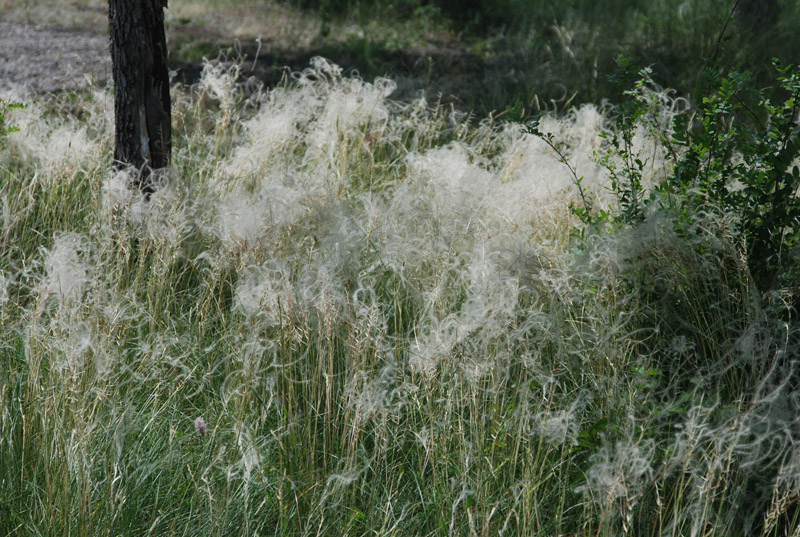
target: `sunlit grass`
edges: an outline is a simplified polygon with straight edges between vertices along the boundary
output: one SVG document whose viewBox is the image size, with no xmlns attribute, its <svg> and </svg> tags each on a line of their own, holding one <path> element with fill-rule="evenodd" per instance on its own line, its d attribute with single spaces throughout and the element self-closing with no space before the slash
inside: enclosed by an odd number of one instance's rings
<svg viewBox="0 0 800 537">
<path fill-rule="evenodd" d="M 344 77 L 336 65 L 316 59 L 310 68 L 269 93 L 234 83 L 231 68 L 209 63 L 198 87 L 174 89 L 176 141 L 173 166 L 149 202 L 129 188 L 126 174 L 110 172 L 112 125 L 107 92 L 86 94 L 69 115 L 30 99 L 28 108 L 9 115 L 24 130 L 11 134 L 2 153 L 0 298 L 0 533 L 43 535 L 785 535 L 797 528 L 793 507 L 798 492 L 797 417 L 793 379 L 798 335 L 780 311 L 780 293 L 774 293 L 771 312 L 755 291 L 726 214 L 696 214 L 693 239 L 678 236 L 663 216 L 654 214 L 639 228 L 576 239 L 581 222 L 568 208 L 580 196 L 569 171 L 543 141 L 517 126 L 489 120 L 479 123 L 434 102 L 393 102 L 391 81 Z M 554 135 L 600 207 L 611 205 L 605 172 L 592 159 L 605 118 L 592 106 L 560 118 L 545 117 L 540 128 Z M 664 164 L 651 157 L 648 180 L 658 182 Z M 643 131 L 636 147 L 644 154 L 656 144 Z"/>
</svg>

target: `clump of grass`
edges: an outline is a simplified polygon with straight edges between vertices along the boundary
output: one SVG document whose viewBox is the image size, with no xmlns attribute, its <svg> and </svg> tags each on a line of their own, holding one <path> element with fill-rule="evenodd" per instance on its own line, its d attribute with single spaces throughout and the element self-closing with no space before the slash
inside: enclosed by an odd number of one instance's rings
<svg viewBox="0 0 800 537">
<path fill-rule="evenodd" d="M 588 192 L 596 208 L 613 211 L 610 173 L 590 156 L 607 142 L 597 136 L 609 122 L 594 106 L 539 122 L 560 152 L 519 126 L 489 119 L 480 123 L 435 102 L 392 102 L 393 82 L 347 77 L 329 61 L 319 59 L 275 89 L 243 88 L 218 64 L 209 64 L 196 88 L 175 88 L 177 132 L 174 165 L 149 201 L 128 188 L 125 172 L 109 172 L 110 122 L 98 120 L 93 128 L 35 106 L 11 114 L 32 128 L 11 135 L 2 155 L 4 221 L 0 277 L 0 443 L 0 527 L 7 533 L 135 535 L 351 535 L 636 534 L 781 535 L 797 526 L 792 505 L 797 495 L 793 371 L 798 332 L 753 296 L 749 269 L 724 211 L 690 214 L 694 234 L 677 234 L 662 216 L 646 214 L 642 225 L 612 234 L 575 234 L 584 222 L 568 208 Z M 90 150 L 41 153 L 53 136 L 77 139 Z M 102 117 L 107 97 L 102 91 L 82 102 L 85 118 Z M 643 185 L 659 183 L 660 168 L 642 167 Z M 648 148 L 658 140 L 644 128 L 639 143 Z M 584 177 L 578 186 L 565 161 Z"/>
</svg>

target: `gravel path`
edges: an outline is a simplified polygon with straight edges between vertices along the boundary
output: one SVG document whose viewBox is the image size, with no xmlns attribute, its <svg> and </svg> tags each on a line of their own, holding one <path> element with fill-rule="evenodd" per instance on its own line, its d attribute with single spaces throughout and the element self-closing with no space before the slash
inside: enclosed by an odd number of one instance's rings
<svg viewBox="0 0 800 537">
<path fill-rule="evenodd" d="M 97 84 L 102 85 L 111 77 L 111 61 L 107 37 L 92 33 L 0 21 L 0 88 L 5 89 L 17 87 L 35 93 L 56 91 L 64 89 L 73 90 L 87 85 L 87 78 L 93 80 Z"/>
</svg>

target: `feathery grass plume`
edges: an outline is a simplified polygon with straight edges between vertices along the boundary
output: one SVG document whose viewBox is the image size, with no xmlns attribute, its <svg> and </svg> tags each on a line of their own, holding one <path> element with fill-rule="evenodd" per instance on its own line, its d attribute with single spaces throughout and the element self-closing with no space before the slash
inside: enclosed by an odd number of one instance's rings
<svg viewBox="0 0 800 537">
<path fill-rule="evenodd" d="M 586 483 L 575 489 L 600 508 L 599 515 L 604 524 L 608 524 L 612 518 L 620 517 L 624 534 L 630 529 L 632 511 L 650 484 L 653 476 L 652 460 L 654 447 L 652 441 L 639 441 L 619 441 L 612 446 L 605 442 L 589 459 L 590 464 L 586 477 Z"/>
<path fill-rule="evenodd" d="M 557 209 L 563 199 L 561 194 L 575 196 L 574 179 L 567 168 L 558 159 L 551 148 L 539 137 L 521 132 L 518 125 L 507 127 L 511 139 L 509 149 L 503 157 L 504 175 L 512 179 L 519 185 L 525 187 L 525 191 L 544 208 Z M 603 126 L 603 116 L 594 106 L 586 105 L 576 111 L 572 111 L 563 120 L 545 115 L 539 122 L 540 132 L 552 135 L 563 144 L 572 165 L 587 183 L 587 188 L 602 201 L 608 203 L 608 199 L 600 187 L 607 184 L 607 176 L 593 159 L 593 154 L 601 148 L 598 136 Z"/>
<path fill-rule="evenodd" d="M 132 182 L 132 174 L 129 170 L 119 169 L 115 169 L 112 173 L 107 176 L 103 182 L 102 187 L 103 202 L 102 203 L 104 219 L 108 219 L 118 214 L 122 214 L 131 219 L 135 222 L 140 220 L 140 216 L 144 210 L 137 207 L 137 209 L 132 209 L 132 205 L 136 203 L 138 207 L 144 203 L 144 196 L 136 189 L 131 188 Z"/>
<path fill-rule="evenodd" d="M 560 409 L 552 411 L 546 410 L 538 413 L 532 417 L 533 427 L 533 431 L 542 437 L 548 442 L 556 446 L 573 446 L 577 444 L 580 422 L 577 415 L 578 399 L 568 408 Z"/>
<path fill-rule="evenodd" d="M 219 112 L 216 117 L 216 137 L 223 138 L 229 136 L 242 95 L 241 87 L 238 83 L 241 61 L 224 61 L 228 58 L 222 56 L 215 60 L 203 59 L 203 69 L 198 87 L 200 106 L 207 105 L 209 101 L 216 101 L 219 105 Z"/>
<path fill-rule="evenodd" d="M 282 316 L 291 314 L 295 300 L 293 287 L 287 276 L 285 269 L 279 266 L 264 265 L 259 267 L 250 267 L 247 272 L 240 275 L 240 279 L 235 292 L 234 305 L 244 316 L 257 318 L 267 325 L 280 325 Z"/>
<path fill-rule="evenodd" d="M 5 306 L 6 303 L 8 303 L 10 298 L 9 289 L 11 283 L 9 277 L 7 277 L 4 271 L 0 270 L 0 306 Z"/>
<path fill-rule="evenodd" d="M 389 103 L 385 100 L 394 90 L 394 82 L 379 79 L 374 84 L 365 82 L 356 77 L 343 78 L 340 67 L 322 58 L 312 58 L 310 68 L 292 75 L 294 84 L 291 88 L 279 87 L 267 93 L 265 104 L 255 116 L 244 123 L 247 144 L 237 145 L 229 165 L 222 170 L 223 177 L 235 177 L 247 180 L 270 169 L 285 170 L 286 160 L 298 151 L 305 156 L 298 164 L 305 163 L 306 173 L 319 168 L 317 172 L 304 174 L 303 179 L 313 181 L 321 186 L 328 184 L 332 187 L 333 176 L 341 176 L 343 170 L 337 161 L 348 156 L 348 147 L 363 128 L 378 135 L 389 118 Z"/>
<path fill-rule="evenodd" d="M 581 199 L 573 174 L 542 140 L 513 125 L 472 121 L 439 104 L 391 102 L 391 83 L 344 76 L 339 68 L 321 60 L 269 91 L 237 85 L 232 69 L 215 64 L 176 106 L 178 126 L 173 167 L 149 202 L 132 189 L 124 172 L 109 174 L 102 154 L 84 154 L 58 172 L 35 158 L 15 160 L 0 188 L 3 211 L 0 265 L 0 434 L 0 511 L 22 529 L 61 534 L 79 528 L 124 535 L 168 534 L 427 535 L 730 535 L 791 533 L 797 526 L 791 507 L 798 490 L 796 363 L 800 334 L 787 318 L 791 289 L 778 290 L 764 302 L 753 287 L 733 217 L 716 207 L 687 215 L 676 231 L 674 214 L 652 205 L 637 224 L 578 235 L 570 232 L 583 223 L 568 207 Z M 540 122 L 566 159 L 584 178 L 599 208 L 614 209 L 608 171 L 591 157 L 604 149 L 605 108 L 588 106 Z M 649 127 L 683 110 L 671 94 L 658 95 L 660 106 L 633 137 L 636 154 L 648 155 L 642 184 L 656 184 L 664 170 Z M 109 148 L 101 102 L 86 101 L 86 141 Z M 33 106 L 28 110 L 45 130 L 67 121 Z M 192 101 L 205 89 L 208 107 Z"/>
<path fill-rule="evenodd" d="M 218 234 L 225 248 L 229 251 L 245 250 L 254 247 L 264 234 L 269 213 L 268 207 L 264 201 L 243 193 L 241 194 L 231 194 L 220 200 L 218 212 Z"/>
<path fill-rule="evenodd" d="M 351 421 L 354 428 L 359 429 L 363 427 L 366 422 L 373 420 L 379 424 L 383 423 L 390 414 L 396 413 L 397 408 L 392 399 L 392 386 L 394 371 L 391 366 L 387 366 L 376 377 L 371 379 L 368 373 L 364 371 L 357 372 L 350 383 L 348 398 L 349 402 L 348 406 L 352 409 L 353 415 Z"/>
<path fill-rule="evenodd" d="M 41 166 L 52 173 L 42 174 L 41 180 L 54 181 L 59 177 L 63 178 L 67 170 L 74 170 L 92 158 L 97 158 L 98 141 L 89 138 L 86 126 L 69 117 L 47 117 L 41 105 L 32 102 L 29 106 L 11 111 L 8 121 L 18 127 L 17 131 L 8 134 L 6 151 L 13 157 L 31 166 Z"/>
<path fill-rule="evenodd" d="M 44 251 L 44 277 L 39 287 L 39 294 L 47 301 L 51 296 L 59 306 L 79 304 L 83 297 L 86 285 L 90 280 L 90 268 L 87 264 L 85 258 L 89 254 L 90 243 L 87 237 L 74 233 L 64 233 L 55 238 L 52 248 Z"/>
</svg>

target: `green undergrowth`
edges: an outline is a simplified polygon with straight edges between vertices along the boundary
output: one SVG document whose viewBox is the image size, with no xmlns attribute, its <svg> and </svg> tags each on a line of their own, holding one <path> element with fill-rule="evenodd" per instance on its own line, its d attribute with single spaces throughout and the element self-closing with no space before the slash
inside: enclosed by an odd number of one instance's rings
<svg viewBox="0 0 800 537">
<path fill-rule="evenodd" d="M 616 0 L 602 3 L 579 0 L 550 3 L 532 2 L 525 0 L 396 0 L 286 0 L 283 4 L 307 10 L 320 19 L 319 53 L 356 69 L 367 78 L 389 74 L 407 76 L 416 90 L 424 90 L 431 98 L 440 94 L 463 110 L 475 110 L 482 116 L 504 109 L 519 98 L 528 110 L 553 112 L 584 103 L 598 103 L 611 96 L 614 88 L 606 76 L 615 70 L 614 57 L 621 52 L 639 65 L 651 66 L 653 79 L 661 84 L 687 91 L 697 85 L 701 62 L 714 59 L 726 72 L 746 64 L 754 76 L 753 87 L 768 88 L 773 82 L 770 60 L 775 57 L 788 64 L 798 62 L 800 13 L 797 2 L 778 0 L 701 1 L 688 3 L 677 0 L 645 3 L 633 0 Z M 435 65 L 432 77 L 426 69 L 429 62 Z"/>
<path fill-rule="evenodd" d="M 633 535 L 784 536 L 797 531 L 798 453 L 795 294 L 795 197 L 769 196 L 796 180 L 797 111 L 791 99 L 759 102 L 752 124 L 734 122 L 741 78 L 710 79 L 709 99 L 696 108 L 645 80 L 627 89 L 630 105 L 602 109 L 586 106 L 539 118 L 536 128 L 489 118 L 480 122 L 434 101 L 392 101 L 393 81 L 343 76 L 340 67 L 320 58 L 270 91 L 238 83 L 237 67 L 207 62 L 199 85 L 173 88 L 175 132 L 173 163 L 149 200 L 129 188 L 130 175 L 111 171 L 112 98 L 100 89 L 59 104 L 32 99 L 6 116 L 20 131 L 9 133 L 0 161 L 0 535 Z M 777 75 L 789 96 L 796 94 L 796 71 L 781 66 Z"/>
</svg>

